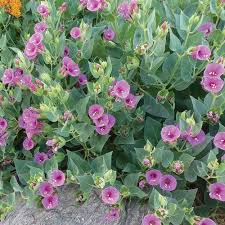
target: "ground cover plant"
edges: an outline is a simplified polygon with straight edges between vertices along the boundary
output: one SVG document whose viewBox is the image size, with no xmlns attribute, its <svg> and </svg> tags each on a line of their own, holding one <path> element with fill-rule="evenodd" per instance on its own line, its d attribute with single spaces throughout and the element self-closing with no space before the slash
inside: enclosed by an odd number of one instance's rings
<svg viewBox="0 0 225 225">
<path fill-rule="evenodd" d="M 103 202 L 109 206 L 104 219 L 109 221 L 118 220 L 124 209 L 125 203 L 132 199 L 139 199 L 141 204 L 148 204 L 149 209 L 139 223 L 143 225 L 182 225 L 219 225 L 224 224 L 223 216 L 225 211 L 225 119 L 224 115 L 225 103 L 224 75 L 225 53 L 225 0 L 169 0 L 165 1 L 153 0 L 70 0 L 26 1 L 0 0 L 0 186 L 0 220 L 4 221 L 5 216 L 12 210 L 16 200 L 16 193 L 21 195 L 31 207 L 44 207 L 47 211 L 56 208 L 60 203 L 59 188 L 63 185 L 70 184 L 79 185 L 80 189 L 74 196 L 74 201 L 85 202 L 93 188 L 98 189 Z"/>
</svg>

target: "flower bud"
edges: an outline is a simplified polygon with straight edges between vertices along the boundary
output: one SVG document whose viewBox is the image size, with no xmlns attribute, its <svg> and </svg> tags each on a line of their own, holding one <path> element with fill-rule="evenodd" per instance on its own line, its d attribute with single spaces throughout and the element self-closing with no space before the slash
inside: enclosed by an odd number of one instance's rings
<svg viewBox="0 0 225 225">
<path fill-rule="evenodd" d="M 210 110 L 207 114 L 207 117 L 210 123 L 211 122 L 213 124 L 217 124 L 218 123 L 220 119 L 220 115 L 218 113 L 211 111 Z"/>
<path fill-rule="evenodd" d="M 147 140 L 147 142 L 145 146 L 144 145 L 144 150 L 151 153 L 153 149 L 153 146 L 149 140 Z"/>
<path fill-rule="evenodd" d="M 129 70 L 133 70 L 138 68 L 139 67 L 139 63 L 140 63 L 138 58 L 136 57 L 127 57 L 127 69 Z"/>
<path fill-rule="evenodd" d="M 159 208 L 155 210 L 157 211 L 155 212 L 158 217 L 162 219 L 165 219 L 168 215 L 168 210 L 163 208 Z"/>
<path fill-rule="evenodd" d="M 47 83 L 50 83 L 51 82 L 51 78 L 49 74 L 47 73 L 41 73 L 40 76 L 41 80 L 42 80 Z"/>
<path fill-rule="evenodd" d="M 183 173 L 184 171 L 184 163 L 181 161 L 176 161 L 172 162 L 171 166 L 171 170 L 175 173 L 179 175 Z"/>
<path fill-rule="evenodd" d="M 164 103 L 167 98 L 169 94 L 169 91 L 166 89 L 162 90 L 157 93 L 157 95 L 156 99 L 158 103 Z"/>
<path fill-rule="evenodd" d="M 209 162 L 207 166 L 210 170 L 215 170 L 219 168 L 219 164 L 217 158 L 216 160 Z"/>
<path fill-rule="evenodd" d="M 101 85 L 97 83 L 94 83 L 93 85 L 93 89 L 96 94 L 99 94 L 101 91 Z"/>
<path fill-rule="evenodd" d="M 102 177 L 93 175 L 94 182 L 97 188 L 103 189 L 105 185 L 105 181 L 103 177 L 102 179 Z"/>
<path fill-rule="evenodd" d="M 138 184 L 138 185 L 140 189 L 144 189 L 146 185 L 146 180 L 142 179 L 144 180 L 140 180 Z"/>
</svg>

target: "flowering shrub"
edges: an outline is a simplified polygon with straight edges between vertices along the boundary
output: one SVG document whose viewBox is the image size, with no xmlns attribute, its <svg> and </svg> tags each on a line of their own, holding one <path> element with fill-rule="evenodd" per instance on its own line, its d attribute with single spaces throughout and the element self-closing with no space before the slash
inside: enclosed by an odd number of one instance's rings
<svg viewBox="0 0 225 225">
<path fill-rule="evenodd" d="M 140 224 L 147 225 L 173 224 L 212 225 L 217 224 L 220 213 L 224 213 L 225 191 L 225 118 L 223 114 L 225 105 L 224 75 L 225 53 L 225 2 L 221 0 L 193 0 L 179 1 L 138 0 L 119 1 L 99 0 L 61 1 L 47 0 L 45 1 L 23 1 L 23 15 L 19 19 L 13 18 L 5 12 L 20 16 L 21 5 L 19 1 L 0 1 L 1 10 L 0 73 L 1 80 L 0 87 L 0 219 L 3 220 L 5 215 L 12 209 L 15 202 L 15 193 L 19 192 L 32 206 L 44 207 L 47 211 L 60 205 L 59 187 L 66 184 L 77 184 L 80 188 L 77 193 L 79 201 L 85 201 L 93 188 L 99 189 L 102 202 L 110 207 L 105 216 L 105 220 L 117 220 L 123 212 L 125 201 L 136 197 L 142 202 L 148 203 L 149 211 L 144 215 Z M 15 8 L 8 4 L 16 4 Z"/>
</svg>

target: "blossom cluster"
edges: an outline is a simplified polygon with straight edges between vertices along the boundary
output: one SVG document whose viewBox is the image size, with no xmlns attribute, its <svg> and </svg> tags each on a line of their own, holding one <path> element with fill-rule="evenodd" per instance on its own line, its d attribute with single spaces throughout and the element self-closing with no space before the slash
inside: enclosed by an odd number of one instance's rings
<svg viewBox="0 0 225 225">
<path fill-rule="evenodd" d="M 70 57 L 66 56 L 63 58 L 62 65 L 60 72 L 65 76 L 68 76 L 69 75 L 73 77 L 76 77 L 80 75 L 80 69 L 78 65 L 78 64 L 75 63 Z"/>
<path fill-rule="evenodd" d="M 132 109 L 136 107 L 137 103 L 137 97 L 131 93 L 130 92 L 130 86 L 127 81 L 123 80 L 118 80 L 120 81 L 115 81 L 112 86 L 110 86 L 108 91 L 109 95 L 115 98 L 117 102 L 118 101 L 123 101 L 126 107 L 130 109 Z"/>
<path fill-rule="evenodd" d="M 105 8 L 107 7 L 107 2 L 104 0 L 80 0 L 80 5 L 84 8 L 92 12 L 101 11 Z"/>
<path fill-rule="evenodd" d="M 148 184 L 152 186 L 156 186 L 159 185 L 162 190 L 170 192 L 175 190 L 177 186 L 177 182 L 175 177 L 171 175 L 163 175 L 160 170 L 153 169 L 146 172 L 146 180 Z"/>
<path fill-rule="evenodd" d="M 114 116 L 108 113 L 104 113 L 104 107 L 98 104 L 94 104 L 89 107 L 88 114 L 89 116 L 92 120 L 95 125 L 95 129 L 98 134 L 103 135 L 107 135 L 111 130 L 115 124 L 116 120 Z"/>
<path fill-rule="evenodd" d="M 59 199 L 58 196 L 55 192 L 54 188 L 62 186 L 65 182 L 65 174 L 60 170 L 54 170 L 50 173 L 49 178 L 49 180 L 41 183 L 38 188 L 39 194 L 39 195 L 43 197 L 42 202 L 43 207 L 48 210 L 53 209 L 57 207 L 59 203 Z"/>
<path fill-rule="evenodd" d="M 126 1 L 123 2 L 119 5 L 117 10 L 119 15 L 125 19 L 125 20 L 129 20 L 131 19 L 133 14 L 138 11 L 138 5 L 137 0 L 131 0 L 130 2 Z"/>
<path fill-rule="evenodd" d="M 38 120 L 40 117 L 38 110 L 32 107 L 26 109 L 24 109 L 22 114 L 19 118 L 19 127 L 25 130 L 27 136 L 24 140 L 23 142 L 23 146 L 25 150 L 30 150 L 34 148 L 35 147 L 35 143 L 32 138 L 36 135 L 40 134 L 42 132 L 43 124 L 42 122 L 38 121 Z"/>
</svg>

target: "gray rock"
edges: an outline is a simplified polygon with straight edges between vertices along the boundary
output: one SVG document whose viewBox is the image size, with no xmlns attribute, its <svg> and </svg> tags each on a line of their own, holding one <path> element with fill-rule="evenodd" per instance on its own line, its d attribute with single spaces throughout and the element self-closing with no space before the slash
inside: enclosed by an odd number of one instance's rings
<svg viewBox="0 0 225 225">
<path fill-rule="evenodd" d="M 106 222 L 104 218 L 105 213 L 108 211 L 108 207 L 104 204 L 102 202 L 97 191 L 93 191 L 88 201 L 82 204 L 77 203 L 75 197 L 76 186 L 67 186 L 62 189 L 59 194 L 60 198 L 60 205 L 56 209 L 48 211 L 42 209 L 28 208 L 25 203 L 20 199 L 14 211 L 8 215 L 5 221 L 4 220 L 4 225 L 110 225 L 137 225 L 141 224 L 141 220 L 143 216 L 146 212 L 146 207 L 140 205 L 140 203 L 136 201 L 133 201 L 125 205 L 125 209 L 122 213 L 121 217 L 119 221 L 110 222 Z"/>
</svg>

